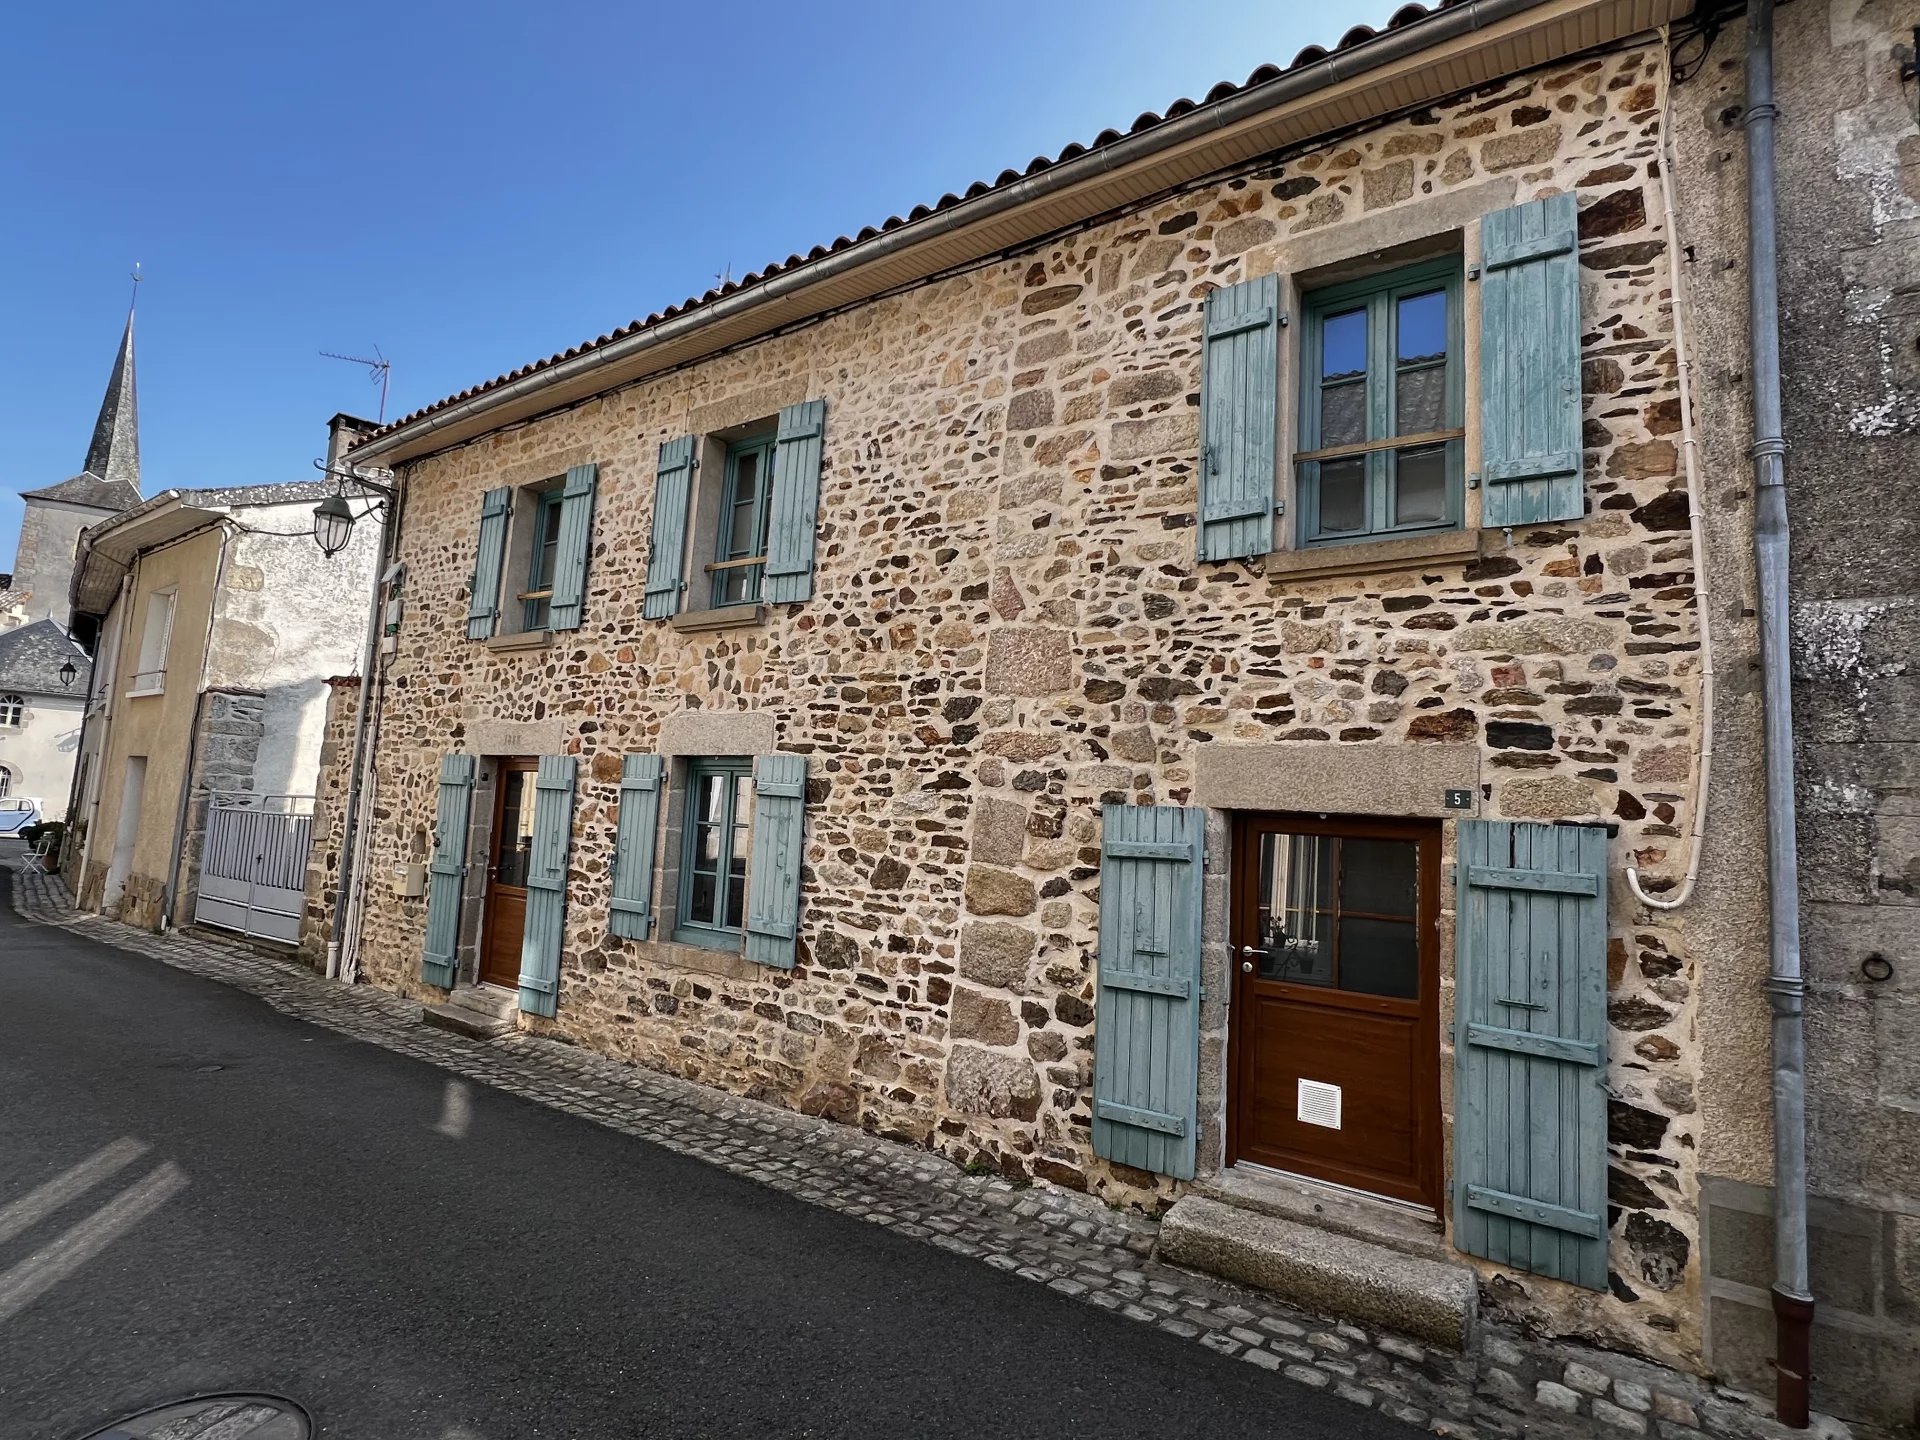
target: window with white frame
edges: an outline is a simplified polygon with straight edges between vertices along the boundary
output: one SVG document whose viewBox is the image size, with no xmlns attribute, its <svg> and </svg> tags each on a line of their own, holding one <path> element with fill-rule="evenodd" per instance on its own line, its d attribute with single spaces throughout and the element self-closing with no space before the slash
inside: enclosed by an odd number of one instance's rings
<svg viewBox="0 0 1920 1440">
<path fill-rule="evenodd" d="M 25 704 L 24 697 L 18 694 L 0 694 L 0 728 L 18 728 L 23 725 Z"/>
<path fill-rule="evenodd" d="M 128 691 L 129 696 L 157 695 L 164 691 L 168 655 L 175 611 L 176 591 L 169 589 L 149 596 L 137 662 Z"/>
</svg>

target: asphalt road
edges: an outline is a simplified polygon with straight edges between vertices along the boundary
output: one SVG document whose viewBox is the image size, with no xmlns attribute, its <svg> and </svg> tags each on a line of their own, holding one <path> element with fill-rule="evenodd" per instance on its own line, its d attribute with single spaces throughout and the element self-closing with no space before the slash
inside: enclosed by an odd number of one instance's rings
<svg viewBox="0 0 1920 1440">
<path fill-rule="evenodd" d="M 321 1436 L 393 1440 L 513 1440 L 517 1437 L 939 1436 L 1340 1437 L 1410 1436 L 1415 1432 L 1318 1392 L 939 1250 L 805 1204 L 649 1144 L 476 1085 L 466 1126 L 446 1125 L 444 1072 L 282 1016 L 256 999 L 138 957 L 19 920 L 0 902 L 0 1438 L 66 1440 L 150 1402 L 211 1389 L 286 1393 L 314 1412 Z"/>
</svg>

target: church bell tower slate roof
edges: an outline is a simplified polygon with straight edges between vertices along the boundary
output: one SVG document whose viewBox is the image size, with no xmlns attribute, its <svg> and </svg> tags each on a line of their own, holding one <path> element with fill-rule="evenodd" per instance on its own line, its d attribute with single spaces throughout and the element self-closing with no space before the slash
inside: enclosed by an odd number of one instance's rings
<svg viewBox="0 0 1920 1440">
<path fill-rule="evenodd" d="M 130 308 L 121 342 L 91 437 L 83 471 L 72 478 L 49 487 L 23 492 L 24 498 L 50 500 L 115 512 L 139 503 L 141 497 L 134 345 L 134 314 Z"/>
</svg>

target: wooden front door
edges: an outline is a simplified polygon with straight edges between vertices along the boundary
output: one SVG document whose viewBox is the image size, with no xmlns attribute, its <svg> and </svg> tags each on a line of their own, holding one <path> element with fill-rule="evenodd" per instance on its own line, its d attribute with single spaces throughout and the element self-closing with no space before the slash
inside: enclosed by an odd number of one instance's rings
<svg viewBox="0 0 1920 1440">
<path fill-rule="evenodd" d="M 491 833 L 485 919 L 480 962 L 480 978 L 483 982 L 518 987 L 527 900 L 527 878 L 531 856 L 537 759 L 527 758 L 498 761 L 493 822 Z"/>
<path fill-rule="evenodd" d="M 1436 822 L 1245 815 L 1236 833 L 1232 890 L 1233 990 L 1230 1027 L 1229 1157 L 1437 1209 L 1441 1187 L 1437 935 L 1440 831 Z"/>
</svg>

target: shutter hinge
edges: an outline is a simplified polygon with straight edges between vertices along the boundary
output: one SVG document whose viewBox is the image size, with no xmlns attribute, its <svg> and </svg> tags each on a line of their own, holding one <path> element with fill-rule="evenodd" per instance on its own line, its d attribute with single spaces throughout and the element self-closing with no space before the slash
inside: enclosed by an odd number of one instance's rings
<svg viewBox="0 0 1920 1440">
<path fill-rule="evenodd" d="M 1477 490 L 1481 484 L 1481 476 L 1478 472 L 1468 475 L 1466 483 L 1469 490 Z"/>
<path fill-rule="evenodd" d="M 1273 512 L 1277 515 L 1284 515 L 1286 512 L 1286 503 L 1284 499 L 1276 499 Z"/>
<path fill-rule="evenodd" d="M 1480 265 L 1476 264 L 1468 267 L 1466 271 L 1466 279 L 1469 281 L 1476 281 L 1480 278 L 1481 270 Z"/>
<path fill-rule="evenodd" d="M 1284 311 L 1280 311 L 1277 316 L 1277 326 L 1284 329 L 1290 325 L 1290 317 L 1288 313 Z"/>
<path fill-rule="evenodd" d="M 1202 461 L 1205 472 L 1210 475 L 1215 475 L 1219 474 L 1216 457 L 1216 447 L 1210 444 L 1203 447 Z"/>
</svg>

